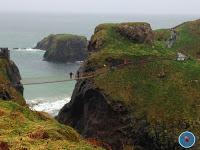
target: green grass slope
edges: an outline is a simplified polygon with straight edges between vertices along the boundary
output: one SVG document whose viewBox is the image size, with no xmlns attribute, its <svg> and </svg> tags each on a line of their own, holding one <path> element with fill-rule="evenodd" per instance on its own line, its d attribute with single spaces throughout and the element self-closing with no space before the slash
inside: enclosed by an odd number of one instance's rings
<svg viewBox="0 0 200 150">
<path fill-rule="evenodd" d="M 170 139 L 176 143 L 178 135 L 185 130 L 189 130 L 198 136 L 200 133 L 200 91 L 200 64 L 196 58 L 198 58 L 200 53 L 200 20 L 187 22 L 175 28 L 178 34 L 177 40 L 171 49 L 166 47 L 166 42 L 170 37 L 170 29 L 163 29 L 154 31 L 154 42 L 151 44 L 137 44 L 122 36 L 118 33 L 116 29 L 119 24 L 103 24 L 97 27 L 96 32 L 92 38 L 100 43 L 99 50 L 91 55 L 87 63 L 91 67 L 101 68 L 104 64 L 108 64 L 108 58 L 117 59 L 127 59 L 138 63 L 117 69 L 113 69 L 95 78 L 94 82 L 97 88 L 103 91 L 110 101 L 117 101 L 122 103 L 128 108 L 135 119 L 146 119 L 149 125 L 148 130 L 148 135 L 162 145 L 166 145 L 166 141 Z M 190 57 L 190 59 L 183 61 L 176 61 L 177 52 L 181 52 Z M 146 63 L 140 63 L 143 61 L 150 58 L 156 61 Z"/>
<path fill-rule="evenodd" d="M 0 142 L 6 142 L 10 149 L 16 150 L 17 149 L 34 149 L 32 150 L 39 149 L 39 150 L 46 149 L 53 149 L 51 150 L 60 149 L 66 149 L 75 150 L 79 149 L 82 150 L 98 149 L 93 146 L 89 145 L 86 141 L 84 141 L 76 131 L 70 127 L 60 124 L 53 119 L 49 117 L 46 114 L 32 111 L 27 107 L 21 106 L 13 102 L 8 102 L 0 100 Z"/>
<path fill-rule="evenodd" d="M 174 58 L 176 54 L 174 51 L 170 50 L 167 49 L 166 44 L 166 40 L 170 37 L 170 33 L 169 30 L 161 30 L 155 31 L 155 39 L 156 39 L 153 44 L 148 44 L 134 43 L 125 37 L 121 36 L 119 32 L 117 32 L 117 27 L 121 24 L 100 24 L 96 29 L 96 33 L 93 35 L 92 40 L 94 40 L 99 41 L 96 43 L 101 43 L 99 47 L 97 47 L 101 50 L 95 53 L 94 53 L 90 56 L 89 61 L 94 62 L 98 62 L 97 66 L 100 66 L 107 62 L 105 60 L 110 57 L 117 59 L 118 58 L 122 59 L 127 58 L 133 59 L 138 58 L 151 57 L 149 56 L 156 57 L 170 57 Z"/>
<path fill-rule="evenodd" d="M 178 36 L 177 41 L 173 47 L 173 49 L 180 51 L 192 57 L 199 58 L 200 58 L 200 43 L 199 45 L 200 37 L 200 20 L 195 20 L 197 21 L 192 21 L 184 23 L 179 26 L 176 27 L 177 33 L 178 31 Z"/>
</svg>

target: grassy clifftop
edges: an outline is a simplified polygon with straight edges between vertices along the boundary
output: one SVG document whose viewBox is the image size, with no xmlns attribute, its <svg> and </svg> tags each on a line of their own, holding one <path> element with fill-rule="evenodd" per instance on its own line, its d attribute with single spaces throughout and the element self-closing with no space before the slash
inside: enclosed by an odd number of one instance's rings
<svg viewBox="0 0 200 150">
<path fill-rule="evenodd" d="M 92 37 L 91 42 L 96 44 L 93 48 L 99 50 L 99 51 L 91 55 L 92 56 L 88 59 L 92 62 L 99 62 L 99 66 L 100 65 L 107 62 L 103 61 L 110 57 L 115 58 L 122 58 L 120 59 L 128 58 L 132 59 L 132 58 L 149 56 L 156 57 L 175 57 L 176 53 L 172 50 L 168 50 L 166 46 L 166 41 L 164 41 L 167 37 L 167 40 L 170 36 L 170 34 L 169 30 L 166 30 L 154 31 L 154 36 L 156 37 L 153 43 L 152 44 L 142 43 L 135 43 L 127 38 L 123 36 L 118 32 L 118 27 L 122 24 L 101 24 L 103 25 L 99 25 L 95 30 L 95 34 Z M 135 24 L 139 26 L 145 23 L 137 23 Z M 129 25 L 133 25 L 136 23 L 125 23 Z M 160 40 L 160 39 L 158 38 L 161 36 L 166 36 L 161 38 L 165 38 Z M 160 33 L 163 32 L 163 34 Z"/>
<path fill-rule="evenodd" d="M 173 47 L 174 50 L 178 50 L 188 55 L 196 58 L 200 58 L 200 43 L 199 45 L 200 37 L 200 20 L 198 20 L 194 21 L 186 22 L 176 27 L 176 29 L 178 33 L 179 37 L 178 35 L 177 41 Z"/>
<path fill-rule="evenodd" d="M 95 33 L 92 37 L 91 41 L 96 43 L 94 49 L 98 49 L 102 50 L 97 53 L 97 58 L 101 57 L 105 57 L 111 55 L 116 57 L 118 56 L 120 57 L 125 56 L 129 57 L 140 56 L 162 56 L 166 57 L 175 56 L 177 51 L 178 52 L 182 52 L 187 55 L 190 56 L 194 57 L 198 57 L 200 52 L 199 43 L 200 38 L 199 33 L 200 20 L 196 20 L 196 21 L 187 22 L 175 27 L 175 29 L 177 33 L 177 40 L 171 49 L 167 48 L 166 46 L 166 42 L 170 37 L 170 29 L 161 29 L 153 31 L 154 33 L 154 41 L 152 44 L 140 43 L 135 43 L 125 37 L 120 35 L 121 34 L 117 31 L 118 27 L 122 24 L 102 24 L 96 27 L 95 32 Z M 132 26 L 146 24 L 144 23 L 124 23 Z M 92 58 L 91 59 L 96 57 L 95 53 Z"/>
<path fill-rule="evenodd" d="M 85 37 L 83 36 L 74 35 L 70 34 L 55 34 L 57 35 L 52 34 L 46 37 L 40 42 L 38 43 L 37 47 L 43 47 L 45 48 L 45 45 L 47 49 L 45 49 L 43 50 L 51 49 L 55 49 L 59 41 L 60 42 L 64 42 L 70 40 L 76 40 L 78 39 L 85 40 Z M 51 47 L 48 46 L 50 45 Z"/>
<path fill-rule="evenodd" d="M 94 80 L 96 87 L 102 91 L 108 98 L 110 102 L 120 102 L 129 109 L 133 117 L 137 120 L 146 120 L 149 127 L 145 128 L 149 138 L 162 146 L 162 149 L 167 149 L 170 144 L 176 143 L 178 135 L 185 130 L 189 130 L 198 135 L 200 134 L 200 125 L 199 127 L 200 113 L 199 109 L 200 101 L 200 64 L 198 60 L 200 52 L 200 20 L 186 22 L 174 28 L 177 33 L 176 41 L 171 48 L 167 48 L 167 40 L 170 39 L 171 33 L 169 29 L 164 29 L 153 31 L 154 35 L 152 43 L 137 43 L 122 35 L 118 31 L 118 27 L 122 24 L 103 24 L 97 27 L 95 33 L 92 38 L 93 49 L 96 49 L 96 52 L 92 53 L 86 65 L 90 67 L 101 68 L 105 63 L 107 67 L 111 65 L 108 60 L 114 61 L 119 60 L 123 63 L 124 58 L 134 63 L 125 67 L 112 69 L 104 74 L 97 77 Z M 185 61 L 176 61 L 176 56 L 179 51 L 189 57 L 189 59 Z M 134 130 L 137 134 L 137 124 Z M 145 63 L 144 62 L 152 59 L 153 61 Z"/>
</svg>

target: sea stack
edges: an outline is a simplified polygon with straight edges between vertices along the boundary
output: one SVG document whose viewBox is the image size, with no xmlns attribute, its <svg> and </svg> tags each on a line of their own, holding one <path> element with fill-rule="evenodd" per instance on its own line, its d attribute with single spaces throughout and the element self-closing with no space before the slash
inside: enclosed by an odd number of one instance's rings
<svg viewBox="0 0 200 150">
<path fill-rule="evenodd" d="M 35 49 L 39 49 L 46 50 L 45 54 L 44 55 L 44 59 L 45 61 L 58 62 L 64 63 L 68 62 L 83 61 L 87 56 L 87 38 L 83 36 L 74 35 L 70 34 L 58 34 L 54 35 L 50 35 L 39 42 L 35 48 Z"/>
</svg>

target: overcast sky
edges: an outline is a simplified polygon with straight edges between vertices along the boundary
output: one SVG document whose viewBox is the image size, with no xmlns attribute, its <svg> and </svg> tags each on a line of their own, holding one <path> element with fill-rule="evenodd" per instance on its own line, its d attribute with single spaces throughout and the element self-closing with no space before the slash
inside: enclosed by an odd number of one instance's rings
<svg viewBox="0 0 200 150">
<path fill-rule="evenodd" d="M 200 0 L 0 0 L 0 11 L 7 12 L 12 12 L 10 11 L 19 12 L 48 12 L 55 13 L 55 12 L 59 13 L 63 12 L 82 13 L 127 13 L 150 14 L 200 14 Z"/>
</svg>

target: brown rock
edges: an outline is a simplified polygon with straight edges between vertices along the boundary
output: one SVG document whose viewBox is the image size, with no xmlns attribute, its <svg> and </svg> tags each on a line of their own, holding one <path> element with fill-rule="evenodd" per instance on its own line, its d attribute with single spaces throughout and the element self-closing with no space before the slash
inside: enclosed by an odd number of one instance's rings
<svg viewBox="0 0 200 150">
<path fill-rule="evenodd" d="M 152 43 L 153 41 L 153 32 L 151 28 L 150 24 L 146 23 L 132 23 L 134 24 L 128 23 L 123 23 L 118 26 L 117 31 L 123 36 L 127 38 L 135 43 Z"/>
<path fill-rule="evenodd" d="M 0 150 L 9 150 L 9 146 L 7 142 L 0 141 Z"/>
<path fill-rule="evenodd" d="M 48 133 L 41 129 L 38 130 L 29 134 L 29 137 L 33 139 L 47 139 L 49 137 L 48 134 Z"/>
</svg>

